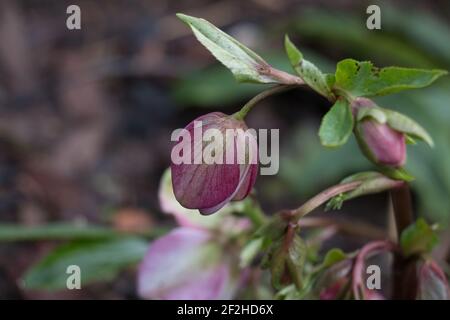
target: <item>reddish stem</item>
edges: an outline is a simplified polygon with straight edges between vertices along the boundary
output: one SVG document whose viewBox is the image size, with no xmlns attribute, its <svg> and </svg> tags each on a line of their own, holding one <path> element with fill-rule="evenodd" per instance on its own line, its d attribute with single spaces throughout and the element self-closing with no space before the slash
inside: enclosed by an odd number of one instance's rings
<svg viewBox="0 0 450 320">
<path fill-rule="evenodd" d="M 400 254 L 395 254 L 394 256 L 392 276 L 393 286 L 392 298 L 398 300 L 414 300 L 417 295 L 417 290 L 418 284 L 417 277 L 416 262 L 415 258 L 409 259 Z M 402 233 L 414 220 L 413 215 L 409 185 L 405 183 L 398 188 L 392 189 L 390 193 L 393 206 L 398 240 L 399 241 Z"/>
</svg>

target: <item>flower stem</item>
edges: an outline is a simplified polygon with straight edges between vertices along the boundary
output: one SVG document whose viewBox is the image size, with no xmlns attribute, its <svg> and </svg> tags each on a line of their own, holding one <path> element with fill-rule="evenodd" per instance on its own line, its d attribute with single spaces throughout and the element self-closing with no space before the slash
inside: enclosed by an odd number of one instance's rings
<svg viewBox="0 0 450 320">
<path fill-rule="evenodd" d="M 297 86 L 295 85 L 278 85 L 273 87 L 272 87 L 260 93 L 254 97 L 243 106 L 240 111 L 237 112 L 232 116 L 238 120 L 243 120 L 250 110 L 259 102 L 269 96 L 292 89 Z"/>
<path fill-rule="evenodd" d="M 393 280 L 393 299 L 415 299 L 417 291 L 417 274 L 415 266 L 415 260 L 406 258 L 400 254 L 396 254 L 394 257 L 392 278 Z M 406 183 L 399 187 L 390 191 L 391 198 L 394 210 L 395 219 L 398 242 L 402 233 L 409 225 L 413 223 L 413 215 L 409 185 Z"/>
<path fill-rule="evenodd" d="M 363 181 L 354 181 L 352 182 L 339 184 L 331 187 L 323 191 L 307 201 L 302 206 L 297 209 L 292 211 L 292 221 L 299 221 L 302 217 L 315 209 L 333 197 L 342 193 L 347 192 L 353 190 L 359 186 Z"/>
</svg>

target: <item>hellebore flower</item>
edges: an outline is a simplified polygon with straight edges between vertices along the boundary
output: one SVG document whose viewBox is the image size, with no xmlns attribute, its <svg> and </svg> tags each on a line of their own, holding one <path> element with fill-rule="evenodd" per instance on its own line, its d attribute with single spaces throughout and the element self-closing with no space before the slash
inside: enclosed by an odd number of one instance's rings
<svg viewBox="0 0 450 320">
<path fill-rule="evenodd" d="M 226 260 L 221 249 L 220 244 L 212 240 L 212 236 L 208 231 L 199 229 L 180 227 L 152 243 L 139 269 L 138 278 L 138 292 L 141 297 L 155 299 L 231 299 L 236 289 L 239 279 L 232 273 L 231 262 Z"/>
<path fill-rule="evenodd" d="M 405 134 L 392 128 L 387 122 L 381 122 L 373 116 L 368 116 L 357 121 L 355 128 L 355 134 L 359 145 L 362 151 L 369 160 L 378 165 L 397 167 L 403 166 L 406 160 L 406 147 Z M 351 105 L 354 113 L 359 113 L 360 108 L 372 108 L 376 106 L 371 100 L 363 98 L 359 98 Z M 382 118 L 385 114 L 381 114 Z"/>
<path fill-rule="evenodd" d="M 258 150 L 255 135 L 251 133 L 244 122 L 219 112 L 214 112 L 202 116 L 188 124 L 179 137 L 179 142 L 172 148 L 172 162 L 171 166 L 173 190 L 176 198 L 183 207 L 191 209 L 198 209 L 200 213 L 206 215 L 214 213 L 233 200 L 242 200 L 249 194 L 255 182 L 258 170 L 257 157 Z"/>
</svg>

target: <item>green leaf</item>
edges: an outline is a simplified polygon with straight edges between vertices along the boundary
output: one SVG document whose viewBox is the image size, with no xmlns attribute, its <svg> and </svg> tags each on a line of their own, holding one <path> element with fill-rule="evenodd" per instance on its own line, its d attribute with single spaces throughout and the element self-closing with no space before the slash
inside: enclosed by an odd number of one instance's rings
<svg viewBox="0 0 450 320">
<path fill-rule="evenodd" d="M 125 237 L 120 239 L 90 240 L 75 241 L 58 247 L 30 269 L 26 273 L 23 278 L 23 288 L 28 289 L 51 290 L 65 289 L 68 275 L 66 272 L 68 266 L 73 265 L 79 266 L 81 271 L 81 286 L 96 281 L 105 281 L 113 279 L 117 274 L 122 269 L 138 262 L 142 259 L 148 247 L 148 243 L 138 238 Z"/>
<path fill-rule="evenodd" d="M 399 187 L 403 183 L 400 181 L 391 179 L 382 174 L 378 172 L 362 172 L 353 175 L 344 179 L 341 183 L 346 183 L 354 181 L 360 181 L 362 182 L 358 187 L 353 190 L 339 195 L 332 198 L 327 204 L 326 209 L 340 209 L 345 201 L 364 195 L 373 194 Z"/>
<path fill-rule="evenodd" d="M 438 238 L 436 234 L 430 226 L 426 222 L 423 218 L 419 218 L 415 223 L 411 225 L 403 231 L 401 235 L 400 242 L 403 252 L 407 256 L 415 254 L 429 253 L 438 242 Z"/>
<path fill-rule="evenodd" d="M 346 255 L 345 254 L 341 249 L 337 248 L 332 248 L 334 249 L 329 250 L 326 255 L 322 264 L 322 267 L 327 268 L 328 268 L 335 264 L 336 263 L 346 259 Z"/>
<path fill-rule="evenodd" d="M 202 44 L 223 64 L 230 70 L 238 81 L 243 82 L 270 83 L 279 83 L 278 80 L 270 75 L 270 67 L 268 63 L 257 54 L 224 32 L 219 29 L 209 22 L 203 19 L 190 16 L 178 13 L 177 17 L 187 24 L 192 30 L 198 41 Z"/>
<path fill-rule="evenodd" d="M 319 135 L 321 144 L 327 147 L 337 147 L 342 145 L 346 143 L 352 132 L 354 123 L 353 116 L 348 103 L 346 100 L 341 98 L 336 101 L 336 102 L 323 118 L 321 124 L 319 131 Z"/>
<path fill-rule="evenodd" d="M 255 238 L 248 242 L 242 250 L 240 256 L 240 267 L 243 268 L 248 267 L 256 256 L 262 249 L 263 245 L 263 240 L 265 240 L 261 237 Z"/>
<path fill-rule="evenodd" d="M 443 75 L 447 74 L 447 71 L 435 69 L 430 70 L 396 67 L 388 67 L 380 69 L 373 66 L 371 62 L 365 61 L 361 62 L 351 59 L 346 59 L 341 61 L 337 64 L 336 77 L 336 85 L 354 97 L 363 96 L 368 97 L 384 95 L 399 92 L 403 90 L 426 87 Z"/>
<path fill-rule="evenodd" d="M 396 168 L 385 166 L 380 166 L 379 168 L 382 173 L 390 178 L 394 179 L 395 180 L 402 180 L 408 182 L 415 180 L 415 177 L 409 173 L 406 169 L 402 168 Z"/>
<path fill-rule="evenodd" d="M 285 49 L 289 59 L 294 69 L 304 81 L 307 84 L 315 91 L 331 100 L 335 97 L 334 96 L 330 89 L 329 84 L 334 82 L 334 77 L 331 77 L 324 74 L 312 63 L 307 60 L 303 59 L 303 55 L 298 49 L 290 40 L 286 34 L 285 39 Z"/>
<path fill-rule="evenodd" d="M 375 107 L 362 107 L 358 110 L 357 117 L 357 121 L 360 121 L 367 117 L 371 117 L 376 120 L 380 123 L 382 124 L 386 123 L 387 119 L 387 117 L 385 113 L 381 108 Z"/>
<path fill-rule="evenodd" d="M 413 120 L 405 115 L 395 111 L 387 109 L 383 109 L 384 114 L 386 114 L 387 118 L 387 122 L 390 127 L 396 130 L 404 133 L 410 136 L 424 141 L 433 148 L 434 144 L 433 140 L 426 130 Z"/>
<path fill-rule="evenodd" d="M 111 228 L 99 226 L 68 223 L 52 223 L 39 226 L 35 226 L 31 227 L 14 224 L 0 224 L 0 242 L 19 241 L 53 240 L 90 240 L 111 238 L 123 236 L 123 234 Z M 152 238 L 163 235 L 167 231 L 163 228 L 155 228 L 139 234 L 140 235 Z"/>
<path fill-rule="evenodd" d="M 271 281 L 273 287 L 277 289 L 281 289 L 282 285 L 282 280 L 286 267 L 286 252 L 283 247 L 282 242 L 281 241 L 273 245 L 271 249 L 269 260 L 270 265 Z"/>
<path fill-rule="evenodd" d="M 306 245 L 299 235 L 295 235 L 291 244 L 288 250 L 287 265 L 288 268 L 293 281 L 299 290 L 302 286 L 302 275 L 303 269 L 306 259 L 307 250 Z"/>
<path fill-rule="evenodd" d="M 54 223 L 40 226 L 31 227 L 14 224 L 0 224 L 0 241 L 24 241 L 47 240 L 57 240 L 80 239 L 100 239 L 114 237 L 119 235 L 119 233 L 113 229 L 99 226 L 81 225 L 70 223 Z"/>
</svg>

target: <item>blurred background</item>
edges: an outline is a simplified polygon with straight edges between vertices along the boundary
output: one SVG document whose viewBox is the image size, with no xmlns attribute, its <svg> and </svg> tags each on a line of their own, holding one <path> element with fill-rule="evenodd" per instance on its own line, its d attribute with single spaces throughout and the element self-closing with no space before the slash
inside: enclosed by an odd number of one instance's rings
<svg viewBox="0 0 450 320">
<path fill-rule="evenodd" d="M 336 62 L 347 57 L 372 61 L 378 66 L 396 66 L 450 69 L 450 2 L 444 1 L 380 1 L 210 0 L 191 1 L 183 0 L 81 1 L 39 0 L 15 1 L 1 0 L 0 5 L 0 299 L 86 298 L 91 299 L 136 299 L 135 266 L 146 251 L 148 240 L 173 225 L 173 221 L 161 213 L 157 196 L 160 178 L 170 159 L 170 134 L 196 117 L 211 111 L 234 112 L 255 94 L 264 89 L 265 85 L 237 84 L 228 70 L 217 62 L 195 39 L 188 28 L 174 16 L 178 12 L 205 18 L 226 31 L 280 69 L 291 71 L 283 50 L 283 37 L 286 32 L 308 58 L 326 72 L 334 72 Z M 300 89 L 264 100 L 246 119 L 251 128 L 280 128 L 280 172 L 275 176 L 260 176 L 255 187 L 264 212 L 270 214 L 284 208 L 295 208 L 312 195 L 359 170 L 371 169 L 371 165 L 360 153 L 354 140 L 338 150 L 325 150 L 320 144 L 317 133 L 320 119 L 330 107 L 328 102 L 310 90 Z M 437 144 L 433 150 L 422 144 L 410 147 L 407 167 L 416 177 L 413 187 L 416 215 L 441 224 L 444 240 L 439 251 L 443 258 L 448 254 L 450 209 L 450 77 L 445 77 L 431 87 L 377 99 L 379 105 L 399 110 L 421 123 L 431 134 Z M 347 202 L 340 212 L 330 214 L 342 219 L 350 218 L 384 228 L 388 226 L 389 201 L 386 193 Z M 55 273 L 59 265 L 66 265 L 68 261 L 85 261 L 88 284 L 81 290 L 59 290 L 55 278 L 67 276 Z M 381 6 L 381 30 L 366 29 L 366 8 L 370 3 Z M 81 30 L 68 30 L 66 9 L 72 3 L 81 7 Z M 124 240 L 110 241 L 109 237 L 120 230 L 142 235 Z M 333 245 L 353 249 L 360 244 L 337 238 Z"/>
</svg>

